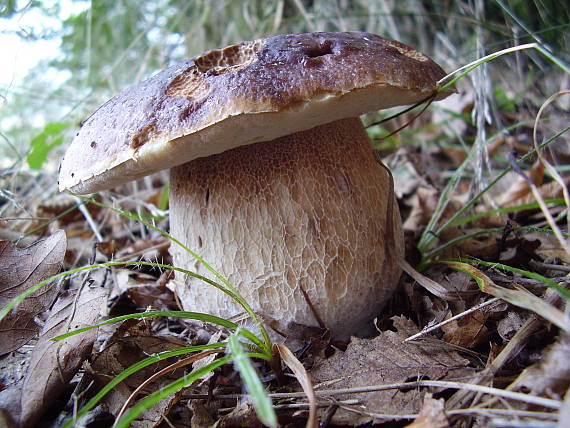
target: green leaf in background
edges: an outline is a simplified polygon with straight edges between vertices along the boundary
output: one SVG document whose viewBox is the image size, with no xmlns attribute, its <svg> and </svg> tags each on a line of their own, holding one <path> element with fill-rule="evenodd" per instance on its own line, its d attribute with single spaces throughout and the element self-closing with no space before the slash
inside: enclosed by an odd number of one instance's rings
<svg viewBox="0 0 570 428">
<path fill-rule="evenodd" d="M 64 130 L 71 126 L 69 123 L 62 123 L 52 122 L 54 123 L 49 123 L 44 127 L 43 131 L 32 139 L 30 143 L 31 149 L 27 157 L 28 166 L 33 169 L 41 169 L 46 160 L 49 152 L 62 143 L 64 139 L 62 135 L 60 135 Z"/>
</svg>

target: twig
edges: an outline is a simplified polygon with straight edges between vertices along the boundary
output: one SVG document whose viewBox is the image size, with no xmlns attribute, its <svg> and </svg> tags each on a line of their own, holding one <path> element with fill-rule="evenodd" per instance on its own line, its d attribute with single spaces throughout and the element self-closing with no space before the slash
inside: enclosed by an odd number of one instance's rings
<svg viewBox="0 0 570 428">
<path fill-rule="evenodd" d="M 309 402 L 302 402 L 298 403 L 275 404 L 273 405 L 274 409 L 278 410 L 297 409 L 309 409 L 311 405 Z M 348 399 L 346 400 L 341 400 L 337 402 L 332 403 L 326 402 L 318 403 L 317 407 L 323 408 L 324 407 L 328 407 L 332 405 L 356 405 L 361 403 L 361 401 L 356 399 Z"/>
<path fill-rule="evenodd" d="M 492 304 L 500 300 L 499 298 L 493 298 L 469 309 L 448 319 L 441 322 L 430 327 L 425 328 L 418 333 L 407 338 L 402 342 L 409 342 L 422 336 L 447 324 L 453 321 Z"/>
<path fill-rule="evenodd" d="M 528 417 L 557 420 L 559 414 L 555 413 L 521 410 L 512 408 L 508 409 L 492 408 L 466 408 L 464 409 L 455 409 L 446 411 L 446 414 L 451 415 L 461 415 L 470 414 L 488 416 L 500 415 L 511 416 Z"/>
<path fill-rule="evenodd" d="M 533 265 L 546 269 L 556 270 L 562 272 L 570 272 L 570 266 L 559 265 L 555 264 L 539 262 L 538 261 L 530 260 L 531 267 Z M 566 280 L 568 279 L 567 277 Z"/>
<path fill-rule="evenodd" d="M 446 411 L 444 412 L 448 415 L 479 415 L 491 417 L 497 415 L 504 415 L 508 416 L 529 417 L 556 420 L 559 418 L 557 413 L 540 412 L 511 409 L 490 409 L 468 408 L 465 409 L 457 409 Z M 416 419 L 420 414 L 396 414 L 378 413 L 365 411 L 351 407 L 343 403 L 340 407 L 345 410 L 382 420 L 383 419 L 395 419 L 399 420 L 406 419 Z M 542 423 L 544 421 L 540 420 L 538 422 Z"/>
<path fill-rule="evenodd" d="M 509 391 L 496 388 L 460 382 L 423 380 L 411 382 L 404 382 L 389 384 L 327 390 L 316 390 L 315 395 L 319 397 L 372 392 L 395 389 L 424 387 L 445 388 L 469 390 L 524 402 L 554 409 L 559 409 L 562 403 L 558 400 Z M 188 397 L 195 398 L 238 399 L 246 398 L 246 395 L 240 394 L 223 394 L 208 396 L 204 394 L 193 394 Z M 291 393 L 277 393 L 267 394 L 272 398 L 279 399 L 303 398 L 307 395 L 303 392 L 295 392 Z"/>
</svg>

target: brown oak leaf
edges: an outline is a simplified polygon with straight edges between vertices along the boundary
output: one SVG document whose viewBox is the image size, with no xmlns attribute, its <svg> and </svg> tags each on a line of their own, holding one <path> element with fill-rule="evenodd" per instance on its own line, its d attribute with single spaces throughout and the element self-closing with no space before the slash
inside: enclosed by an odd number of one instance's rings
<svg viewBox="0 0 570 428">
<path fill-rule="evenodd" d="M 8 241 L 0 241 L 0 308 L 4 307 L 19 295 L 31 287 L 56 274 L 60 271 L 66 249 L 66 236 L 64 231 L 60 230 L 48 238 L 37 242 L 26 248 L 20 248 Z M 38 334 L 41 327 L 34 322 L 34 318 L 40 313 L 45 311 L 54 300 L 58 290 L 57 283 L 53 282 L 46 285 L 29 296 L 0 321 L 0 355 L 16 350 Z"/>
</svg>

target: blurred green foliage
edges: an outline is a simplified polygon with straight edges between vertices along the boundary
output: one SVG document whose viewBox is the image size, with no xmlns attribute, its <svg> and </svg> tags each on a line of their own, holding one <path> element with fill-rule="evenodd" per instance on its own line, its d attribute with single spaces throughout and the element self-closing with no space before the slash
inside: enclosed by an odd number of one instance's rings
<svg viewBox="0 0 570 428">
<path fill-rule="evenodd" d="M 49 123 L 44 127 L 43 131 L 32 139 L 30 143 L 31 149 L 27 156 L 28 165 L 33 169 L 41 169 L 43 165 L 46 161 L 49 153 L 56 147 L 62 144 L 64 140 L 62 133 L 64 130 L 70 127 L 70 123 Z"/>
</svg>

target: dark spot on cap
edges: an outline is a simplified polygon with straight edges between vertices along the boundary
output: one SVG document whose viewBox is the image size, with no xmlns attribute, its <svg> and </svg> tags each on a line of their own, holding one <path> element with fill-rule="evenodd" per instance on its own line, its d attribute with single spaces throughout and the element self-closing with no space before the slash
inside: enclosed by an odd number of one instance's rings
<svg viewBox="0 0 570 428">
<path fill-rule="evenodd" d="M 74 177 L 74 173 L 72 171 L 71 175 L 72 179 Z"/>
<path fill-rule="evenodd" d="M 96 142 L 94 141 L 93 141 L 90 143 L 90 147 L 93 148 L 97 147 L 96 146 Z"/>
<path fill-rule="evenodd" d="M 310 58 L 315 58 L 330 54 L 332 54 L 332 42 L 326 39 L 325 41 L 315 46 L 310 47 L 305 50 L 305 54 Z"/>
<path fill-rule="evenodd" d="M 136 133 L 133 137 L 131 143 L 131 147 L 136 150 L 145 144 L 154 136 L 156 132 L 156 128 L 154 124 L 150 124 L 145 126 Z"/>
</svg>

